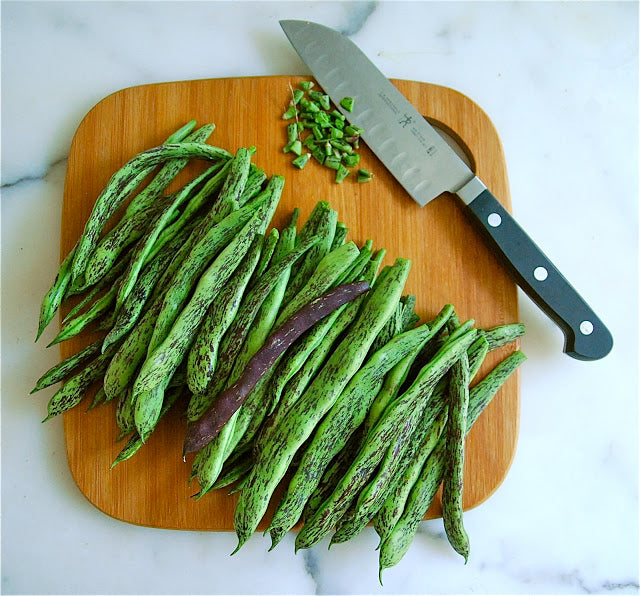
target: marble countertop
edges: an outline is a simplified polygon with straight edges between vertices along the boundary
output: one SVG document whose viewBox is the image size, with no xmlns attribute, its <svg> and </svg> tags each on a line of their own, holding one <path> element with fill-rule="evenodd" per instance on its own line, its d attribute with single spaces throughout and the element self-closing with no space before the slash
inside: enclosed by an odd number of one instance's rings
<svg viewBox="0 0 640 596">
<path fill-rule="evenodd" d="M 517 594 L 638 593 L 638 3 L 632 2 L 4 2 L 2 14 L 2 594 L 247 594 L 262 593 L 331 594 L 456 593 Z M 518 449 L 506 480 L 489 500 L 464 517 L 473 545 L 467 565 L 447 544 L 440 519 L 423 523 L 407 556 L 378 583 L 376 537 L 369 528 L 349 544 L 328 551 L 325 544 L 294 555 L 292 535 L 274 552 L 258 533 L 234 557 L 235 537 L 232 533 L 185 532 L 138 527 L 114 520 L 93 507 L 77 489 L 67 467 L 61 419 L 40 425 L 48 395 L 27 396 L 37 376 L 57 361 L 57 351 L 44 349 L 47 341 L 33 342 L 40 301 L 58 265 L 62 193 L 70 141 L 83 116 L 104 96 L 128 86 L 166 81 L 307 72 L 279 28 L 279 18 L 310 19 L 347 32 L 389 77 L 440 84 L 462 92 L 480 105 L 494 122 L 504 146 L 515 216 L 609 325 L 616 343 L 610 356 L 590 364 L 563 356 L 561 332 L 521 293 L 519 314 L 529 330 L 521 345 L 529 360 L 522 367 L 522 401 Z"/>
</svg>

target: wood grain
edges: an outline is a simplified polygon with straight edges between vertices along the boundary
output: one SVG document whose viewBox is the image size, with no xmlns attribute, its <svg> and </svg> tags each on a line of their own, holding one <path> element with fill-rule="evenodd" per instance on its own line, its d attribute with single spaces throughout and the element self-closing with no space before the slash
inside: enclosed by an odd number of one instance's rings
<svg viewBox="0 0 640 596">
<path fill-rule="evenodd" d="M 113 172 L 140 151 L 161 143 L 167 136 L 193 117 L 201 124 L 212 122 L 217 126 L 209 142 L 233 152 L 239 147 L 257 146 L 254 162 L 270 174 L 283 174 L 287 181 L 273 225 L 282 227 L 294 207 L 300 207 L 302 222 L 318 200 L 328 200 L 349 228 L 349 238 L 359 243 L 371 237 L 375 246 L 387 248 L 386 264 L 399 256 L 411 259 L 413 264 L 405 292 L 417 294 L 417 313 L 427 320 L 446 303 L 453 303 L 461 319 L 472 318 L 482 327 L 518 321 L 517 289 L 466 217 L 458 200 L 445 193 L 421 209 L 364 146 L 361 164 L 376 173 L 373 182 L 358 185 L 352 177 L 339 185 L 333 182 L 333 172 L 312 162 L 301 172 L 290 165 L 291 156 L 283 154 L 286 122 L 280 118 L 288 103 L 288 87 L 303 79 L 297 75 L 188 81 L 139 86 L 118 91 L 98 103 L 83 119 L 74 137 L 69 156 L 63 203 L 61 256 L 65 256 L 77 240 L 95 200 Z M 122 448 L 114 418 L 115 406 L 109 405 L 89 411 L 83 405 L 63 415 L 68 461 L 75 482 L 87 499 L 106 514 L 131 523 L 160 528 L 231 531 L 235 498 L 215 490 L 199 501 L 190 498 L 198 489 L 188 485 L 191 458 L 183 463 L 180 451 L 186 425 L 179 410 L 171 412 L 161 423 L 142 450 L 131 459 L 110 470 L 111 463 Z M 398 80 L 392 81 L 425 116 L 458 139 L 474 169 L 508 210 L 511 206 L 505 162 L 499 138 L 489 118 L 474 102 L 454 90 L 424 83 Z M 514 455 L 518 433 L 520 378 L 517 372 L 498 394 L 469 434 L 465 473 L 465 509 L 473 508 L 488 498 L 503 481 Z M 84 346 L 91 339 L 85 336 L 64 342 L 60 352 L 64 358 Z M 517 348 L 515 344 L 491 354 L 479 375 Z M 441 510 L 438 497 L 427 514 L 427 518 L 439 517 Z M 188 167 L 175 183 L 185 182 L 195 171 L 196 165 Z M 259 529 L 263 529 L 271 508 Z"/>
</svg>

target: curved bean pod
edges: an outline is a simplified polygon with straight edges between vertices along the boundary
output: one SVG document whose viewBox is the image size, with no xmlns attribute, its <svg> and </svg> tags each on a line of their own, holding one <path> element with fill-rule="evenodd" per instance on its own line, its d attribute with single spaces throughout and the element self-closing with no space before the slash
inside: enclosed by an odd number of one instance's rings
<svg viewBox="0 0 640 596">
<path fill-rule="evenodd" d="M 296 538 L 296 549 L 309 548 L 329 533 L 348 508 L 351 502 L 366 483 L 384 456 L 389 444 L 398 445 L 406 442 L 410 437 L 438 382 L 467 349 L 477 334 L 477 330 L 472 329 L 465 334 L 447 343 L 421 372 L 418 378 L 408 390 L 390 405 L 374 428 L 368 433 L 356 458 L 332 494 L 321 506 L 311 519 L 307 521 Z"/>
<path fill-rule="evenodd" d="M 260 257 L 263 240 L 262 234 L 256 236 L 245 257 L 231 279 L 220 292 L 209 308 L 204 318 L 194 341 L 189 350 L 187 358 L 187 385 L 194 394 L 205 391 L 214 374 L 218 355 L 218 349 L 223 336 L 236 314 L 248 283 Z"/>
<path fill-rule="evenodd" d="M 463 480 L 465 445 L 465 440 L 469 394 L 470 373 L 468 357 L 466 353 L 451 367 L 448 394 L 448 417 L 446 429 L 446 440 L 445 444 L 446 462 L 444 474 L 442 503 L 443 509 L 443 520 L 446 534 L 452 546 L 467 562 L 470 550 L 469 539 L 463 523 Z M 459 322 L 454 314 L 448 325 L 452 334 Z"/>
<path fill-rule="evenodd" d="M 311 434 L 317 423 L 331 407 L 353 375 L 357 372 L 373 340 L 393 311 L 406 281 L 410 267 L 410 261 L 398 258 L 384 282 L 373 289 L 355 321 L 347 338 L 343 340 L 301 397 L 270 436 L 270 449 L 263 449 L 258 453 L 256 463 L 250 475 L 246 489 L 241 492 L 234 514 L 234 524 L 239 543 L 236 551 L 252 534 L 265 512 L 274 490 L 284 475 L 296 452 Z"/>
<path fill-rule="evenodd" d="M 74 247 L 65 258 L 61 264 L 52 285 L 43 298 L 41 305 L 40 311 L 38 328 L 35 342 L 39 339 L 44 330 L 52 320 L 65 297 L 67 290 L 70 286 L 72 281 L 72 265 L 75 255 L 76 247 Z"/>
<path fill-rule="evenodd" d="M 271 209 L 279 200 L 282 191 L 283 181 L 280 177 L 272 177 L 264 192 L 241 208 L 233 212 L 211 227 L 206 232 L 197 230 L 193 246 L 170 282 L 168 290 L 164 298 L 162 307 L 149 348 L 150 352 L 160 345 L 166 338 L 177 316 L 186 303 L 196 281 L 203 273 L 212 260 L 240 231 L 251 219 L 258 210 L 267 208 Z"/>
<path fill-rule="evenodd" d="M 122 204 L 127 197 L 122 192 L 129 181 L 137 176 L 141 169 L 157 165 L 171 159 L 184 158 L 217 161 L 221 159 L 228 159 L 232 156 L 225 150 L 200 142 L 183 142 L 162 145 L 143 151 L 131 159 L 114 174 L 96 200 L 90 216 L 78 241 L 72 265 L 72 281 L 76 282 L 83 277 L 89 259 L 108 220 Z"/>
<path fill-rule="evenodd" d="M 111 358 L 113 350 L 107 353 L 98 355 L 95 359 L 89 362 L 84 369 L 69 379 L 64 384 L 50 399 L 47 408 L 48 414 L 43 421 L 43 423 L 58 415 L 74 407 L 80 403 L 85 396 L 87 390 L 92 384 L 102 378 Z"/>
<path fill-rule="evenodd" d="M 383 570 L 397 564 L 406 553 L 425 514 L 442 482 L 445 463 L 445 441 L 442 435 L 426 462 L 418 479 L 411 490 L 403 513 L 389 537 L 381 544 L 379 556 L 380 582 Z M 470 393 L 466 434 L 470 431 L 472 426 L 506 380 L 527 358 L 522 352 L 516 351 L 507 357 L 492 370 L 484 379 L 474 386 Z"/>
<path fill-rule="evenodd" d="M 92 343 L 85 348 L 58 363 L 45 372 L 37 381 L 35 386 L 30 393 L 32 394 L 67 378 L 75 368 L 87 362 L 93 356 L 101 352 L 102 338 Z"/>
<path fill-rule="evenodd" d="M 276 360 L 291 344 L 299 336 L 319 320 L 343 304 L 350 301 L 369 290 L 369 286 L 365 281 L 341 286 L 322 295 L 300 309 L 273 332 L 261 347 L 248 362 L 240 378 L 231 386 L 217 397 L 210 409 L 199 419 L 188 426 L 183 448 L 184 454 L 198 450 L 212 440 L 236 411 L 260 379 Z"/>
<path fill-rule="evenodd" d="M 129 217 L 139 211 L 147 209 L 151 205 L 158 199 L 188 162 L 188 158 L 182 158 L 169 161 L 162 166 L 151 182 L 134 197 L 127 207 L 125 212 L 124 217 Z M 196 121 L 192 121 L 176 133 L 167 139 L 166 144 L 178 143 L 183 141 L 205 143 L 214 130 L 216 126 L 211 123 L 205 125 L 191 133 Z M 188 131 L 186 135 L 184 133 Z"/>
<path fill-rule="evenodd" d="M 47 347 L 52 346 L 76 336 L 84 330 L 89 325 L 110 310 L 116 298 L 118 289 L 118 285 L 113 285 L 103 296 L 96 300 L 90 309 L 70 320 L 63 326 L 57 335 Z"/>
<path fill-rule="evenodd" d="M 204 173 L 196 177 L 184 186 L 159 212 L 157 216 L 153 218 L 144 234 L 136 244 L 120 284 L 116 304 L 116 310 L 120 310 L 124 302 L 134 287 L 142 268 L 151 256 L 154 248 L 158 248 L 158 241 L 161 234 L 168 224 L 177 217 L 179 208 L 188 198 L 194 189 L 210 174 L 206 170 Z"/>
<path fill-rule="evenodd" d="M 272 538 L 272 548 L 283 535 L 292 528 L 301 516 L 304 506 L 310 496 L 317 487 L 322 475 L 331 461 L 345 446 L 348 440 L 364 420 L 371 402 L 388 371 L 398 362 L 430 336 L 431 331 L 426 325 L 397 336 L 377 351 L 369 359 L 352 378 L 315 431 L 276 510 L 268 528 Z"/>
</svg>

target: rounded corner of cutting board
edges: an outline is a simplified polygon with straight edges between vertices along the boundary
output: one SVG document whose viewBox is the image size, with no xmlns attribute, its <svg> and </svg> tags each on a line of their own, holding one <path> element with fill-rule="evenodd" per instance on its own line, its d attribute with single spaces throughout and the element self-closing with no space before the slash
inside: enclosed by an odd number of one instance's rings
<svg viewBox="0 0 640 596">
<path fill-rule="evenodd" d="M 459 317 L 474 318 L 483 326 L 518 321 L 517 288 L 466 219 L 453 196 L 446 194 L 420 209 L 366 147 L 361 149 L 363 166 L 372 169 L 377 177 L 365 186 L 348 180 L 337 186 L 328 172 L 320 167 L 295 170 L 281 149 L 284 142 L 286 122 L 279 117 L 287 103 L 289 85 L 310 77 L 278 75 L 264 77 L 246 77 L 170 82 L 129 87 L 110 94 L 94 105 L 80 122 L 71 146 L 64 193 L 61 251 L 69 250 L 78 238 L 96 196 L 115 169 L 138 152 L 162 142 L 163 138 L 193 118 L 200 124 L 211 121 L 217 126 L 209 142 L 228 149 L 254 145 L 259 148 L 254 160 L 269 175 L 281 173 L 287 180 L 274 225 L 280 225 L 293 207 L 301 207 L 300 217 L 305 217 L 317 200 L 329 200 L 347 225 L 356 243 L 371 238 L 387 251 L 387 260 L 403 255 L 414 260 L 407 293 L 418 293 L 417 312 L 427 318 L 448 301 L 459 307 Z M 122 476 L 131 476 L 128 483 L 105 479 L 116 453 L 111 446 L 86 453 L 77 434 L 88 426 L 96 433 L 114 425 L 112 409 L 92 412 L 87 424 L 84 412 L 77 408 L 65 414 L 65 437 L 68 459 L 76 485 L 96 508 L 115 519 L 142 526 L 176 529 L 233 531 L 233 502 L 223 491 L 215 491 L 195 503 L 186 487 L 187 471 L 179 455 L 168 457 L 160 448 L 145 445 L 142 451 L 119 465 Z M 392 81 L 422 113 L 456 132 L 473 155 L 476 171 L 507 209 L 511 207 L 505 161 L 497 131 L 486 114 L 468 96 L 447 87 L 396 79 Z M 470 446 L 465 473 L 470 490 L 464 508 L 471 509 L 490 497 L 505 479 L 515 453 L 519 412 L 519 371 L 515 371 L 467 437 Z M 162 491 L 154 483 L 137 486 L 134 473 L 159 457 L 168 479 Z M 498 352 L 486 363 L 489 368 L 519 343 Z M 175 427 L 161 441 L 180 441 L 179 430 Z M 103 496 L 93 485 L 94 481 L 112 483 Z M 68 355 L 79 345 L 71 339 L 61 350 Z M 438 502 L 434 502 L 426 517 L 439 517 Z M 108 430 L 102 441 L 113 439 L 114 430 Z M 260 97 L 260 108 L 251 103 L 252 97 Z M 122 514 L 123 501 L 133 514 Z"/>
</svg>

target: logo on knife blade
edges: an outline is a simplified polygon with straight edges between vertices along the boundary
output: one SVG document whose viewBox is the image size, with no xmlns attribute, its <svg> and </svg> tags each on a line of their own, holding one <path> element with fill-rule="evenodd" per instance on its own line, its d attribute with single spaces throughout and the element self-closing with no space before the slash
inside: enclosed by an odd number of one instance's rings
<svg viewBox="0 0 640 596">
<path fill-rule="evenodd" d="M 410 115 L 404 114 L 404 115 L 398 122 L 404 129 L 405 127 L 413 122 L 413 117 Z"/>
</svg>

